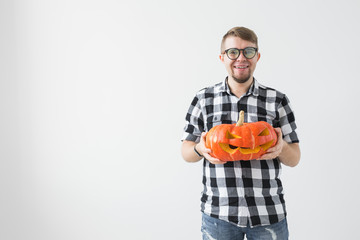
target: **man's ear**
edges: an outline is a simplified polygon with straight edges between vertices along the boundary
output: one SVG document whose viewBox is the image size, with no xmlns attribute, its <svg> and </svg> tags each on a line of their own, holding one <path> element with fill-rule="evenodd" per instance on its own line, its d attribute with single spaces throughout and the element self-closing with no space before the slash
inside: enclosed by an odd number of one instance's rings
<svg viewBox="0 0 360 240">
<path fill-rule="evenodd" d="M 261 56 L 260 52 L 258 52 L 257 56 L 258 55 L 257 60 L 258 62 Z"/>
<path fill-rule="evenodd" d="M 220 54 L 219 57 L 220 61 L 223 62 L 224 62 L 224 54 Z"/>
</svg>

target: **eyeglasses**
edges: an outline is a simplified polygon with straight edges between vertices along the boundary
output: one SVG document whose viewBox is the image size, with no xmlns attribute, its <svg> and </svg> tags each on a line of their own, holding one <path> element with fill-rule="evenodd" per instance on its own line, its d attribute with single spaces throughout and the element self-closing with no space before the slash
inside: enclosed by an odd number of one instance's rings
<svg viewBox="0 0 360 240">
<path fill-rule="evenodd" d="M 254 58 L 256 54 L 258 49 L 254 47 L 247 47 L 243 49 L 232 48 L 225 50 L 224 54 L 225 52 L 230 60 L 236 60 L 240 55 L 242 51 L 244 56 L 244 57 L 248 59 L 250 59 Z"/>
</svg>

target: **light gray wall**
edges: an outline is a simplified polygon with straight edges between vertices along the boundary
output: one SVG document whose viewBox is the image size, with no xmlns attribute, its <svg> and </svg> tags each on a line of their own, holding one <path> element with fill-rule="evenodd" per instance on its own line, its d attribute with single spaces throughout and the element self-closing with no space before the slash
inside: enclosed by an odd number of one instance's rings
<svg viewBox="0 0 360 240">
<path fill-rule="evenodd" d="M 291 239 L 355 239 L 360 237 L 357 230 L 359 211 L 358 169 L 359 105 L 358 95 L 359 83 L 359 1 L 189 1 L 155 0 L 151 1 L 73 0 L 52 1 L 44 0 L 0 0 L 0 239 L 12 240 L 127 239 L 200 239 L 200 221 L 201 163 L 191 164 L 185 163 L 180 156 L 180 144 L 186 111 L 196 91 L 223 80 L 227 73 L 218 58 L 221 36 L 233 26 L 246 26 L 258 33 L 261 56 L 254 76 L 263 84 L 271 86 L 287 94 L 295 111 L 301 143 L 302 161 L 296 168 L 283 167 L 283 179 Z"/>
</svg>

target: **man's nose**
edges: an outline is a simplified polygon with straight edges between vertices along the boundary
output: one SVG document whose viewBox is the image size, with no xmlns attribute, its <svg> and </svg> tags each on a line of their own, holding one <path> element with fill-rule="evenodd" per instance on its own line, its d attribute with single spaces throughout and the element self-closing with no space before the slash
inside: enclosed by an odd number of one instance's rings
<svg viewBox="0 0 360 240">
<path fill-rule="evenodd" d="M 238 55 L 237 61 L 244 61 L 248 59 L 244 56 L 244 55 L 243 51 L 241 51 L 239 57 Z"/>
</svg>

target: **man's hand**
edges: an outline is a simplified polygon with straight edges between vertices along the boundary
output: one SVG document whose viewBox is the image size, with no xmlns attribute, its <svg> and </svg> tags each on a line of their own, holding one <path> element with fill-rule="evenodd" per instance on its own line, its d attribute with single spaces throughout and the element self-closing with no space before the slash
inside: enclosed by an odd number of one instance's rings
<svg viewBox="0 0 360 240">
<path fill-rule="evenodd" d="M 206 135 L 208 133 L 203 132 L 201 135 L 200 142 L 196 145 L 195 146 L 196 150 L 207 159 L 210 163 L 215 164 L 224 164 L 227 163 L 211 156 L 210 153 L 211 153 L 211 149 L 206 148 L 205 144 L 206 140 L 205 141 Z"/>
<path fill-rule="evenodd" d="M 256 160 L 265 160 L 274 159 L 279 156 L 282 151 L 282 150 L 284 146 L 284 142 L 282 136 L 282 132 L 280 128 L 275 128 L 274 130 L 276 131 L 278 139 L 276 145 L 273 147 L 268 149 L 266 153 Z"/>
</svg>

